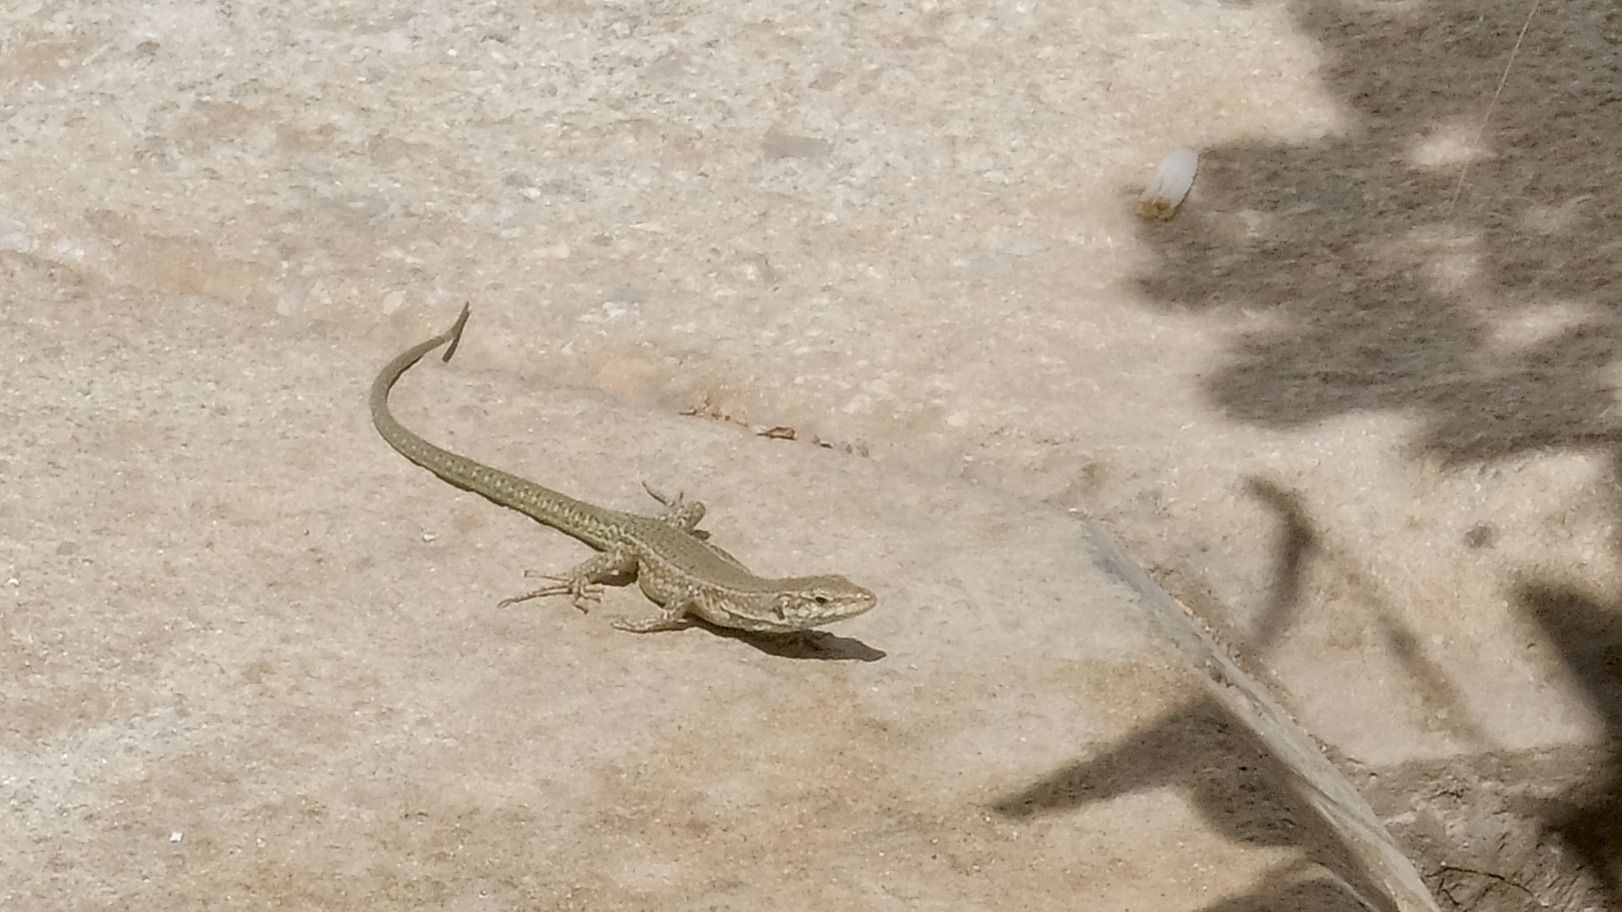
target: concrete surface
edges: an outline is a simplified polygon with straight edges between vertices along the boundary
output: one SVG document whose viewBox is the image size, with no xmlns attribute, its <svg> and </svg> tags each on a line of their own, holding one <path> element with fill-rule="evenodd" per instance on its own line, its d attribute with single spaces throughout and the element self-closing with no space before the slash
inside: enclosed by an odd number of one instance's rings
<svg viewBox="0 0 1622 912">
<path fill-rule="evenodd" d="M 26 847 L 11 903 L 135 901 L 580 907 L 982 907 L 1025 896 L 1032 907 L 1254 910 L 1428 904 L 1381 843 L 1389 826 L 1445 909 L 1590 908 L 1622 905 L 1617 516 L 1616 106 L 1622 22 L 1613 3 L 1416 3 L 740 4 L 24 3 L 0 11 L 0 253 L 7 276 L 4 495 L 8 841 Z M 879 588 L 881 608 L 839 630 L 838 662 L 801 661 L 700 632 L 638 642 L 565 609 L 494 612 L 522 575 L 579 558 L 576 544 L 439 485 L 373 440 L 360 400 L 370 372 L 399 346 L 438 328 L 465 298 L 477 308 L 466 353 L 401 390 L 408 420 L 480 455 L 588 497 L 634 506 L 640 477 L 706 497 L 718 539 L 762 570 L 838 569 Z M 1137 223 L 1130 206 L 1160 154 L 1182 144 L 1204 151 L 1195 193 L 1172 223 Z M 1101 569 L 1090 516 L 1154 579 L 1127 586 Z M 1368 798 L 1312 798 L 1344 773 Z M 746 435 L 791 426 L 793 444 Z"/>
<path fill-rule="evenodd" d="M 14 297 L 3 323 L 14 347 L 16 431 L 7 461 L 7 509 L 14 532 L 9 586 L 5 842 L 14 848 L 7 908 L 195 906 L 662 908 L 990 908 L 1015 895 L 1032 908 L 1192 906 L 1278 884 L 1370 894 L 1355 854 L 1310 805 L 1290 800 L 1289 764 L 1204 694 L 1208 680 L 1163 631 L 1177 610 L 1099 531 L 1066 515 L 968 484 L 911 479 L 852 456 L 556 388 L 538 396 L 508 373 L 468 369 L 501 333 L 496 318 L 472 324 L 459 362 L 402 383 L 398 411 L 448 444 L 608 503 L 644 501 L 635 478 L 704 494 L 718 539 L 768 572 L 839 568 L 879 589 L 885 608 L 809 643 L 737 639 L 700 630 L 641 637 L 610 629 L 607 616 L 649 610 L 635 590 L 616 590 L 591 617 L 563 605 L 497 609 L 527 566 L 562 568 L 585 549 L 434 479 L 380 448 L 360 403 L 374 365 L 337 329 L 250 319 L 197 299 L 168 308 L 62 280 L 26 258 L 10 257 L 7 287 L 41 294 Z"/>
</svg>

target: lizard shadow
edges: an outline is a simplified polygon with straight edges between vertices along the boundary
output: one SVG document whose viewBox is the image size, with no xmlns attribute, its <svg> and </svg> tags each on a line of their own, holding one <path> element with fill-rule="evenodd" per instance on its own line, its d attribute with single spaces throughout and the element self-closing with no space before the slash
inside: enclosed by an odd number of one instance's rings
<svg viewBox="0 0 1622 912">
<path fill-rule="evenodd" d="M 692 626 L 705 628 L 716 635 L 741 642 L 774 657 L 803 660 L 875 662 L 887 657 L 887 653 L 855 638 L 846 637 L 824 631 L 802 631 L 790 634 L 772 634 L 754 633 L 721 627 L 695 618 Z"/>
</svg>

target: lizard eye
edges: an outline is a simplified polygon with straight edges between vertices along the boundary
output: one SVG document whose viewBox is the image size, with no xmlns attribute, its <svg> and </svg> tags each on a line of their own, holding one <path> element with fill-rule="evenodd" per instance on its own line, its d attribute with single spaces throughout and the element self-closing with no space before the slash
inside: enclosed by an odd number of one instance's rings
<svg viewBox="0 0 1622 912">
<path fill-rule="evenodd" d="M 828 596 L 824 594 L 819 593 L 813 595 L 812 598 L 815 603 L 819 605 L 824 605 L 828 604 L 830 600 Z"/>
</svg>

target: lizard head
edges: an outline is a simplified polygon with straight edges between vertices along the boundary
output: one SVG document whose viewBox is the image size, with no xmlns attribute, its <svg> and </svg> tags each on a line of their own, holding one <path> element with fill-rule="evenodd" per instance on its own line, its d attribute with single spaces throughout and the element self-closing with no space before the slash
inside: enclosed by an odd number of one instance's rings
<svg viewBox="0 0 1622 912">
<path fill-rule="evenodd" d="M 788 631 L 808 629 L 862 614 L 875 606 L 876 595 L 839 575 L 792 578 L 779 581 L 781 586 L 768 609 L 770 617 L 766 619 L 773 629 Z"/>
</svg>

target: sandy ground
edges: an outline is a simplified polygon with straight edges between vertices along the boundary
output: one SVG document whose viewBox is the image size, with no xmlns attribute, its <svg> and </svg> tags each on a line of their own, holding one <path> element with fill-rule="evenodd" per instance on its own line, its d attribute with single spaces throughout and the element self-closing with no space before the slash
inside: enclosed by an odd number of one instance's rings
<svg viewBox="0 0 1622 912">
<path fill-rule="evenodd" d="M 140 904 L 592 908 L 1057 908 L 1204 910 L 1410 908 L 1371 847 L 1390 829 L 1442 909 L 1605 908 L 1622 905 L 1622 609 L 1618 609 L 1617 185 L 1622 13 L 1605 1 L 1543 5 L 1494 104 L 1527 2 L 898 5 L 345 3 L 258 6 L 221 3 L 16 3 L 0 16 L 0 237 L 8 384 L 0 475 L 4 562 L 6 839 L 26 862 L 0 892 L 16 908 Z M 695 631 L 638 640 L 605 622 L 647 608 L 627 589 L 585 618 L 560 605 L 499 613 L 492 604 L 584 549 L 409 467 L 371 434 L 362 400 L 371 372 L 399 348 L 441 328 L 465 299 L 477 313 L 458 361 L 407 378 L 400 411 L 431 436 L 575 494 L 633 508 L 642 480 L 705 498 L 717 540 L 765 572 L 840 571 L 871 584 L 882 603 L 809 654 Z M 1131 203 L 1161 153 L 1184 144 L 1203 150 L 1196 192 L 1173 222 L 1137 222 Z M 1112 538 L 1238 663 L 1215 681 L 1155 587 L 1120 568 Z M 1382 818 L 1359 844 L 1306 786 L 1345 775 Z M 1265 688 L 1300 728 L 1244 710 L 1248 686 Z M 1304 730 L 1335 765 L 1305 774 Z"/>
</svg>

